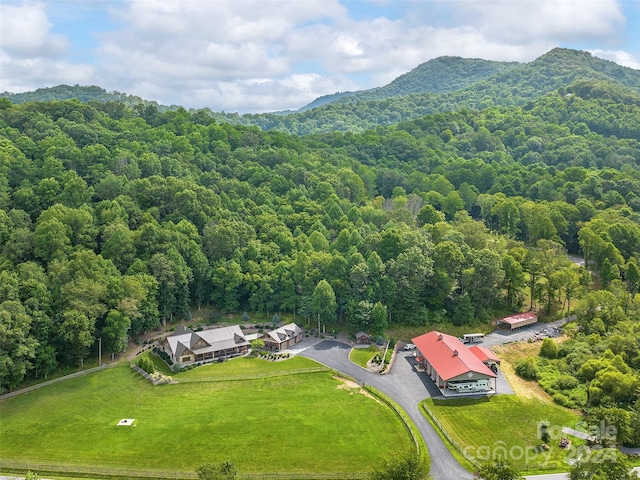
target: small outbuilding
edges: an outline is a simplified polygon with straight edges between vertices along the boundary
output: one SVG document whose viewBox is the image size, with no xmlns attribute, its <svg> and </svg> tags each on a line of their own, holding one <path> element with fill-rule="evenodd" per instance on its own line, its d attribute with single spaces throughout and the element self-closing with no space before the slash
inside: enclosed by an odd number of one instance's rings
<svg viewBox="0 0 640 480">
<path fill-rule="evenodd" d="M 502 327 L 511 331 L 515 331 L 529 326 L 537 323 L 538 319 L 537 315 L 531 311 L 522 313 L 510 316 L 497 320 L 498 327 Z"/>
<path fill-rule="evenodd" d="M 355 334 L 356 343 L 359 344 L 370 344 L 371 340 L 370 336 L 365 332 L 361 331 Z"/>
<path fill-rule="evenodd" d="M 263 339 L 265 343 L 265 348 L 271 350 L 283 350 L 297 343 L 303 339 L 304 335 L 303 329 L 293 322 L 266 333 Z"/>
</svg>

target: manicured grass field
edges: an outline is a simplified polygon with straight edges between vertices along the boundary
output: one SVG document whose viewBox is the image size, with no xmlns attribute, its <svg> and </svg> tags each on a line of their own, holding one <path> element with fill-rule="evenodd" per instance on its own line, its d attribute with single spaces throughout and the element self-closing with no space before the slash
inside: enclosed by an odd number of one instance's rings
<svg viewBox="0 0 640 480">
<path fill-rule="evenodd" d="M 0 457 L 4 460 L 25 461 L 87 466 L 189 471 L 203 463 L 232 459 L 242 473 L 305 472 L 340 472 L 363 471 L 390 448 L 409 449 L 412 444 L 409 434 L 395 413 L 379 402 L 351 388 L 328 372 L 285 375 L 261 379 L 224 381 L 220 377 L 272 371 L 278 368 L 284 371 L 318 366 L 314 362 L 300 358 L 279 362 L 269 362 L 258 359 L 238 359 L 195 369 L 172 377 L 179 382 L 184 375 L 185 383 L 154 387 L 124 364 L 76 379 L 66 381 L 0 402 Z M 135 418 L 134 426 L 120 427 L 115 424 L 122 418 Z M 213 381 L 205 381 L 208 374 Z"/>
<path fill-rule="evenodd" d="M 380 351 L 377 347 L 372 345 L 367 348 L 354 348 L 350 351 L 349 356 L 350 360 L 354 363 L 364 368 L 367 368 L 367 362 L 373 358 Z"/>
<path fill-rule="evenodd" d="M 499 395 L 490 398 L 438 400 L 428 399 L 423 402 L 432 412 L 449 435 L 464 449 L 482 463 L 487 452 L 492 454 L 506 451 L 511 461 L 517 465 L 547 463 L 547 468 L 555 465 L 561 470 L 566 470 L 568 466 L 564 460 L 573 452 L 558 448 L 560 436 L 566 436 L 559 431 L 563 426 L 574 427 L 581 420 L 580 416 L 564 408 L 534 399 L 519 398 L 513 395 Z M 538 438 L 538 424 L 543 420 L 550 425 L 549 431 L 552 437 L 548 444 L 551 448 L 547 451 L 541 451 L 537 454 L 532 450 L 543 443 Z M 574 446 L 584 444 L 580 440 L 570 437 Z M 524 456 L 528 449 L 529 459 Z M 522 453 L 522 458 L 516 458 Z"/>
<path fill-rule="evenodd" d="M 239 377 L 258 375 L 275 372 L 280 372 L 284 374 L 301 370 L 317 368 L 322 366 L 312 360 L 302 357 L 295 356 L 285 360 L 272 361 L 256 358 L 241 357 L 221 363 L 212 363 L 181 373 L 175 378 L 179 381 L 190 381 L 215 380 L 220 378 Z"/>
</svg>

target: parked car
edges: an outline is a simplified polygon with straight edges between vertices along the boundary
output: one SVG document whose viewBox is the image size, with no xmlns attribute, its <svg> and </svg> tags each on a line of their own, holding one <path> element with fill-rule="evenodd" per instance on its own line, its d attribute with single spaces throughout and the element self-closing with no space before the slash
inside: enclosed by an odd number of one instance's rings
<svg viewBox="0 0 640 480">
<path fill-rule="evenodd" d="M 407 343 L 409 344 L 405 344 L 404 349 L 405 350 L 409 351 L 410 350 L 414 350 L 416 347 L 416 345 L 411 343 Z"/>
</svg>

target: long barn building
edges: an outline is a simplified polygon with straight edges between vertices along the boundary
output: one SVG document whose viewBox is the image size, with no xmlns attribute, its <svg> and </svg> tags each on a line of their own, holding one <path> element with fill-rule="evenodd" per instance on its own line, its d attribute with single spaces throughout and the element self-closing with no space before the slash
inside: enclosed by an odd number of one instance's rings
<svg viewBox="0 0 640 480">
<path fill-rule="evenodd" d="M 497 363 L 495 357 L 486 349 L 470 349 L 457 338 L 453 336 L 435 331 L 431 331 L 412 340 L 417 349 L 416 359 L 421 366 L 430 376 L 445 397 L 467 393 L 484 394 L 495 392 L 497 375 L 488 367 L 492 363 Z"/>
</svg>

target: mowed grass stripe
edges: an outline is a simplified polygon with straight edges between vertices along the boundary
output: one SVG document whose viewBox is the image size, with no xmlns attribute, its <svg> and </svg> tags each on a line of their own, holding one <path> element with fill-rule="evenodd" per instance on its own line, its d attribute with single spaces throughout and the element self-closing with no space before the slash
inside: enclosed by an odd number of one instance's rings
<svg viewBox="0 0 640 480">
<path fill-rule="evenodd" d="M 283 376 L 245 381 L 186 383 L 154 387 L 124 364 L 117 367 L 54 385 L 1 402 L 0 455 L 4 459 L 77 465 L 149 469 L 190 470 L 203 463 L 232 459 L 242 472 L 339 472 L 360 471 L 390 448 L 411 448 L 412 441 L 396 414 L 380 403 L 353 390 L 348 390 L 328 372 Z M 134 427 L 119 427 L 115 424 L 122 418 L 136 418 Z M 232 361 L 218 366 L 230 365 Z"/>
<path fill-rule="evenodd" d="M 248 378 L 252 376 L 259 376 L 265 374 L 278 374 L 287 375 L 293 371 L 323 367 L 314 361 L 304 357 L 295 356 L 286 360 L 276 361 L 270 361 L 258 358 L 242 357 L 221 363 L 211 363 L 186 371 L 174 376 L 175 379 L 180 382 L 207 380 L 214 380 L 220 378 Z"/>
<path fill-rule="evenodd" d="M 375 346 L 370 346 L 366 348 L 354 348 L 350 351 L 349 356 L 350 360 L 354 363 L 364 368 L 367 368 L 367 364 L 380 350 Z"/>
<path fill-rule="evenodd" d="M 469 447 L 471 455 L 481 453 L 487 448 L 497 450 L 501 444 L 507 451 L 514 447 L 520 447 L 516 452 L 527 447 L 536 447 L 542 444 L 538 437 L 538 424 L 542 421 L 548 422 L 553 432 L 559 432 L 562 426 L 575 427 L 582 417 L 567 409 L 535 399 L 520 398 L 513 395 L 499 395 L 480 399 L 458 399 L 440 400 L 428 399 L 423 402 L 432 412 L 447 432 L 462 448 Z M 557 462 L 559 466 L 563 465 L 568 452 L 557 447 L 559 438 L 555 438 L 550 441 L 551 450 L 545 453 L 550 462 Z M 536 463 L 544 460 L 541 455 L 534 460 Z M 524 459 L 516 459 L 516 463 L 524 463 Z M 574 438 L 574 444 L 584 443 Z"/>
</svg>

